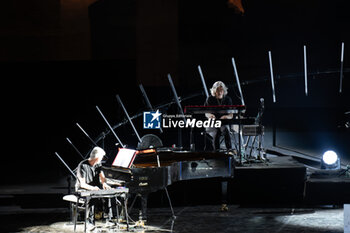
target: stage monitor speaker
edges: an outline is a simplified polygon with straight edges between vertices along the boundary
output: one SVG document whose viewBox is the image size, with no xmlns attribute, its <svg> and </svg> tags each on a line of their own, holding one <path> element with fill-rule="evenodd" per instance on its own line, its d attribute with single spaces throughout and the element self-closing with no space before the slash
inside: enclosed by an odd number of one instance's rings
<svg viewBox="0 0 350 233">
<path fill-rule="evenodd" d="M 138 150 L 142 150 L 152 148 L 158 148 L 163 146 L 161 139 L 157 136 L 153 134 L 146 134 L 141 138 L 141 142 L 139 142 L 137 148 Z"/>
</svg>

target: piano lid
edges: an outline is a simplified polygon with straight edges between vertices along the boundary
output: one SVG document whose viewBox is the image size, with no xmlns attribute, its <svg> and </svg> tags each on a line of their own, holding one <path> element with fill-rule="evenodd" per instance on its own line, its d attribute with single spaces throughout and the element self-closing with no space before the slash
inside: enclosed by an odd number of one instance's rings
<svg viewBox="0 0 350 233">
<path fill-rule="evenodd" d="M 138 155 L 135 159 L 134 163 L 134 167 L 148 167 L 157 166 L 157 154 L 159 157 L 161 167 L 162 166 L 168 166 L 174 163 L 182 161 L 191 161 L 211 159 L 220 158 L 228 158 L 232 156 L 232 155 L 222 152 L 204 152 L 179 151 L 158 151 L 152 154 L 138 154 Z"/>
</svg>

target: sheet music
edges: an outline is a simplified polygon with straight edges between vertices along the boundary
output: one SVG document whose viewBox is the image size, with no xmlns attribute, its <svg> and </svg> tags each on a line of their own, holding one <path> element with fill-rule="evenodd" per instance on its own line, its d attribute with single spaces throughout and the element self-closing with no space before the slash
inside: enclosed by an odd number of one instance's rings
<svg viewBox="0 0 350 233">
<path fill-rule="evenodd" d="M 118 153 L 115 159 L 112 164 L 112 166 L 122 167 L 126 168 L 130 168 L 130 166 L 131 166 L 136 154 L 136 150 L 124 148 L 120 148 Z"/>
</svg>

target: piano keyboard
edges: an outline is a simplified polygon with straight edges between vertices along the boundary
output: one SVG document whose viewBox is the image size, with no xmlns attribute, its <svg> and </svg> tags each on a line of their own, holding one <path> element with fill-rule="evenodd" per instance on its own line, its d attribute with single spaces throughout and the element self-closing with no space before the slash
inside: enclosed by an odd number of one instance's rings
<svg viewBox="0 0 350 233">
<path fill-rule="evenodd" d="M 237 113 L 245 111 L 245 106 L 243 105 L 227 105 L 209 106 L 197 105 L 194 105 L 190 106 L 185 106 L 185 113 L 199 114 L 210 113 L 219 113 L 228 114 L 230 113 L 237 114 Z"/>
<path fill-rule="evenodd" d="M 126 182 L 123 180 L 114 179 L 110 178 L 106 178 L 106 183 L 109 185 L 118 185 L 123 184 Z"/>
<path fill-rule="evenodd" d="M 81 192 L 80 195 L 82 197 L 95 196 L 102 197 L 107 196 L 111 196 L 124 193 L 128 193 L 129 189 L 128 188 L 120 187 L 121 188 L 106 190 L 101 190 L 85 191 Z"/>
</svg>

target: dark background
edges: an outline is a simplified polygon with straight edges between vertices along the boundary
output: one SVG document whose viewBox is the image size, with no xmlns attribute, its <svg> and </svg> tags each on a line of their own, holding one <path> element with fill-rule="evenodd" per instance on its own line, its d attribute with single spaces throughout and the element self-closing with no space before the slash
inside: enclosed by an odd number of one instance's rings
<svg viewBox="0 0 350 233">
<path fill-rule="evenodd" d="M 341 43 L 345 42 L 344 68 L 349 68 L 349 30 L 350 16 L 346 1 L 275 1 L 242 0 L 246 12 L 243 16 L 228 7 L 226 0 L 213 1 L 181 0 L 123 1 L 101 0 L 78 5 L 64 1 L 4 1 L 1 8 L 0 67 L 2 75 L 2 120 L 4 137 L 2 154 L 4 167 L 2 183 L 11 183 L 59 177 L 68 172 L 54 155 L 56 150 L 73 169 L 81 158 L 67 142 L 67 136 L 85 156 L 93 146 L 75 124 L 79 123 L 93 139 L 108 128 L 94 107 L 98 105 L 113 126 L 125 118 L 114 96 L 119 93 L 131 116 L 145 109 L 137 84 L 143 83 L 153 105 L 170 101 L 172 97 L 166 75 L 170 73 L 174 80 L 179 96 L 203 91 L 197 68 L 200 64 L 209 88 L 215 80 L 221 80 L 230 86 L 229 94 L 236 104 L 240 102 L 233 86 L 235 82 L 231 59 L 235 58 L 249 114 L 255 115 L 260 97 L 265 98 L 266 104 L 265 122 L 268 127 L 277 122 L 284 131 L 295 133 L 321 132 L 317 138 L 307 137 L 311 143 L 305 143 L 321 149 L 337 144 L 344 158 L 349 158 L 348 138 L 350 132 L 344 128 L 345 117 L 344 112 L 350 110 L 348 72 L 344 72 L 343 93 L 338 94 Z M 268 51 L 271 51 L 276 82 L 277 103 L 273 105 L 269 80 Z M 309 75 L 309 96 L 305 97 L 303 79 L 303 45 L 307 45 L 307 56 Z M 136 138 L 129 126 L 119 128 L 117 133 L 126 144 L 135 145 Z M 162 135 L 168 146 L 178 139 Z M 142 135 L 151 131 L 143 131 L 138 121 L 137 125 Z M 201 103 L 205 98 L 199 97 L 193 103 Z M 247 81 L 258 80 L 251 85 Z M 318 74 L 326 71 L 330 74 Z M 334 134 L 330 139 L 328 133 Z"/>
</svg>

